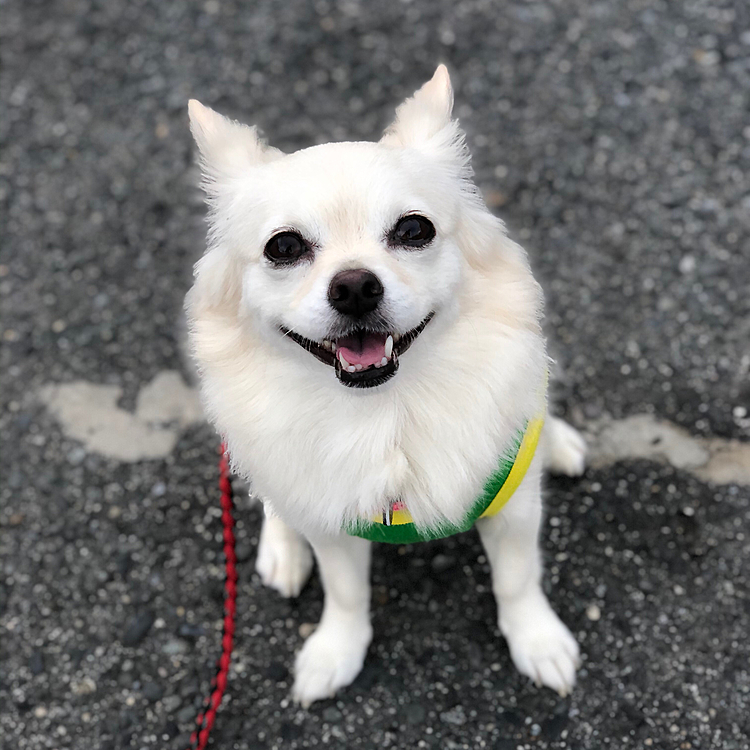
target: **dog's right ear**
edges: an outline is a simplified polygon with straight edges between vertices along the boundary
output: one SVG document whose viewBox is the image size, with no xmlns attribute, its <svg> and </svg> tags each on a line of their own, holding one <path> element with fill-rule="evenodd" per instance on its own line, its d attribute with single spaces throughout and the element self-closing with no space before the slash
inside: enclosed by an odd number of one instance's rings
<svg viewBox="0 0 750 750">
<path fill-rule="evenodd" d="M 472 174 L 469 164 L 470 158 L 463 131 L 459 127 L 458 121 L 452 118 L 453 91 L 447 67 L 441 64 L 436 70 L 433 77 L 397 108 L 395 120 L 385 132 L 380 142 L 384 145 L 416 149 L 436 160 L 465 180 L 469 180 Z"/>
<path fill-rule="evenodd" d="M 256 128 L 247 126 L 223 116 L 194 99 L 189 101 L 188 107 L 191 131 L 200 152 L 202 170 L 207 181 L 204 186 L 210 192 L 210 186 L 222 177 L 230 177 L 238 175 L 250 167 L 272 161 L 282 156 L 282 152 L 265 144 L 258 136 Z"/>
<path fill-rule="evenodd" d="M 442 63 L 436 70 L 431 80 L 426 83 L 397 108 L 395 120 L 385 133 L 381 141 L 391 145 L 418 147 L 422 146 L 450 124 L 453 105 L 453 92 L 448 70 Z"/>
<path fill-rule="evenodd" d="M 265 144 L 259 137 L 255 128 L 244 125 L 223 116 L 195 100 L 190 100 L 188 107 L 191 130 L 200 154 L 200 163 L 203 175 L 202 186 L 206 193 L 210 207 L 209 218 L 211 229 L 209 236 L 209 250 L 195 266 L 195 282 L 188 296 L 188 311 L 193 320 L 208 310 L 236 312 L 241 296 L 241 267 L 238 260 L 230 250 L 232 244 L 226 237 L 227 227 L 233 224 L 222 214 L 231 208 L 232 201 L 219 200 L 222 193 L 230 189 L 232 180 L 247 173 L 255 167 L 270 162 L 283 156 L 282 152 Z"/>
</svg>

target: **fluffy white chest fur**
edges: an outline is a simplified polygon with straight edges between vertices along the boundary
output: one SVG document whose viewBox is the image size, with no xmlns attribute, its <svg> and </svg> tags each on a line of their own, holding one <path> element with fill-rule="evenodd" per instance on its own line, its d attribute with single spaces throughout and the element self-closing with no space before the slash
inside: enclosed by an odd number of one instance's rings
<svg viewBox="0 0 750 750">
<path fill-rule="evenodd" d="M 451 115 L 452 92 L 447 72 L 441 65 L 432 80 L 398 109 L 396 121 L 379 143 L 328 144 L 286 155 L 261 143 L 255 131 L 191 102 L 191 124 L 201 155 L 210 210 L 209 250 L 199 264 L 187 304 L 192 349 L 200 370 L 202 394 L 210 417 L 225 437 L 236 469 L 249 478 L 268 511 L 256 564 L 264 580 L 285 595 L 296 595 L 311 571 L 310 542 L 316 554 L 326 594 L 323 620 L 298 657 L 294 696 L 305 705 L 351 682 L 361 668 L 370 639 L 368 569 L 370 544 L 341 532 L 348 523 L 381 513 L 396 498 L 405 504 L 418 527 L 460 523 L 520 428 L 545 408 L 547 359 L 540 327 L 542 299 L 523 250 L 508 238 L 501 222 L 486 209 L 472 183 L 464 137 Z M 491 562 L 501 625 L 519 670 L 565 693 L 573 684 L 578 647 L 541 592 L 536 537 L 541 515 L 538 459 L 499 519 L 486 519 L 477 525 Z M 583 443 L 573 429 L 555 420 L 548 423 L 544 442 L 547 464 L 571 474 L 582 471 Z"/>
</svg>

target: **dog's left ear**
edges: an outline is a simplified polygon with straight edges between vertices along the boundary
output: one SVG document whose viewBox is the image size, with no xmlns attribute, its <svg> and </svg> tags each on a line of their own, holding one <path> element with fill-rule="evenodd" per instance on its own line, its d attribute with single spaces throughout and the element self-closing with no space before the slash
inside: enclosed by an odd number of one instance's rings
<svg viewBox="0 0 750 750">
<path fill-rule="evenodd" d="M 282 152 L 265 144 L 259 136 L 255 127 L 250 127 L 229 119 L 193 99 L 188 104 L 191 131 L 200 152 L 202 169 L 209 185 L 222 177 L 229 177 L 237 175 L 253 166 L 275 160 L 283 155 Z"/>
<path fill-rule="evenodd" d="M 448 70 L 442 63 L 436 70 L 432 78 L 397 108 L 395 121 L 385 132 L 381 142 L 388 144 L 419 148 L 426 145 L 437 135 L 452 123 L 451 117 L 453 105 L 453 91 Z"/>
</svg>

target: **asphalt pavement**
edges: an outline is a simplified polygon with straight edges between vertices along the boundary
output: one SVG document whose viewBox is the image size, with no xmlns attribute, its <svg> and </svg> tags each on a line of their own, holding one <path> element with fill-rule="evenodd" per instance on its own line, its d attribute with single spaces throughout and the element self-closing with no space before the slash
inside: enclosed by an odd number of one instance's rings
<svg viewBox="0 0 750 750">
<path fill-rule="evenodd" d="M 220 641 L 222 572 L 214 433 L 200 421 L 182 420 L 158 458 L 122 459 L 73 434 L 42 396 L 49 387 L 81 382 L 94 394 L 110 393 L 119 418 L 132 427 L 145 386 L 172 370 L 190 379 L 180 354 L 178 316 L 206 231 L 185 110 L 189 97 L 262 128 L 274 145 L 290 150 L 333 139 L 376 139 L 399 103 L 446 61 L 456 87 L 456 112 L 467 130 L 479 187 L 529 253 L 547 294 L 547 328 L 558 365 L 555 409 L 580 427 L 643 413 L 670 423 L 695 439 L 750 440 L 750 6 L 741 0 L 670 2 L 623 0 L 340 2 L 13 1 L 0 3 L 0 272 L 2 352 L 0 356 L 0 747 L 4 750 L 182 748 L 212 673 Z M 245 498 L 239 501 L 240 586 L 236 658 L 212 746 L 224 748 L 586 748 L 749 748 L 750 740 L 750 486 L 708 480 L 670 463 L 628 458 L 588 471 L 581 480 L 549 480 L 544 546 L 550 600 L 580 640 L 584 661 L 575 692 L 565 700 L 520 678 L 497 631 L 487 563 L 474 533 L 410 548 L 380 546 L 374 556 L 374 639 L 361 677 L 337 697 L 304 710 L 289 702 L 292 658 L 321 611 L 322 593 L 316 575 L 296 602 L 263 587 L 253 569 L 261 510 Z M 84 396 L 78 411 L 92 415 L 101 404 Z"/>
</svg>

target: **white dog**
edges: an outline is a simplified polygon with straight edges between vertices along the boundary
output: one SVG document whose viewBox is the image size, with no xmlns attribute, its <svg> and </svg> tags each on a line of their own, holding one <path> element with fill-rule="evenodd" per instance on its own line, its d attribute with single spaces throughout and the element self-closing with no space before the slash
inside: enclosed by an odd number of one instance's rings
<svg viewBox="0 0 750 750">
<path fill-rule="evenodd" d="M 313 549 L 326 594 L 322 620 L 297 657 L 293 696 L 305 706 L 351 683 L 361 670 L 371 638 L 369 568 L 371 539 L 402 542 L 441 536 L 476 525 L 490 561 L 500 626 L 519 672 L 564 694 L 574 686 L 578 646 L 543 594 L 537 538 L 542 515 L 541 466 L 573 476 L 582 473 L 585 445 L 575 429 L 548 416 L 537 455 L 533 451 L 546 410 L 547 353 L 540 326 L 543 298 L 522 249 L 508 238 L 503 224 L 485 206 L 471 180 L 468 151 L 456 120 L 451 118 L 453 96 L 447 69 L 440 65 L 432 79 L 398 108 L 395 121 L 379 142 L 330 143 L 287 155 L 262 143 L 254 129 L 229 120 L 193 100 L 189 105 L 191 128 L 199 149 L 210 214 L 209 249 L 196 266 L 195 281 L 187 299 L 190 339 L 209 416 L 226 439 L 235 470 L 249 478 L 266 511 L 256 566 L 264 582 L 286 596 L 297 596 L 311 572 Z"/>
</svg>

